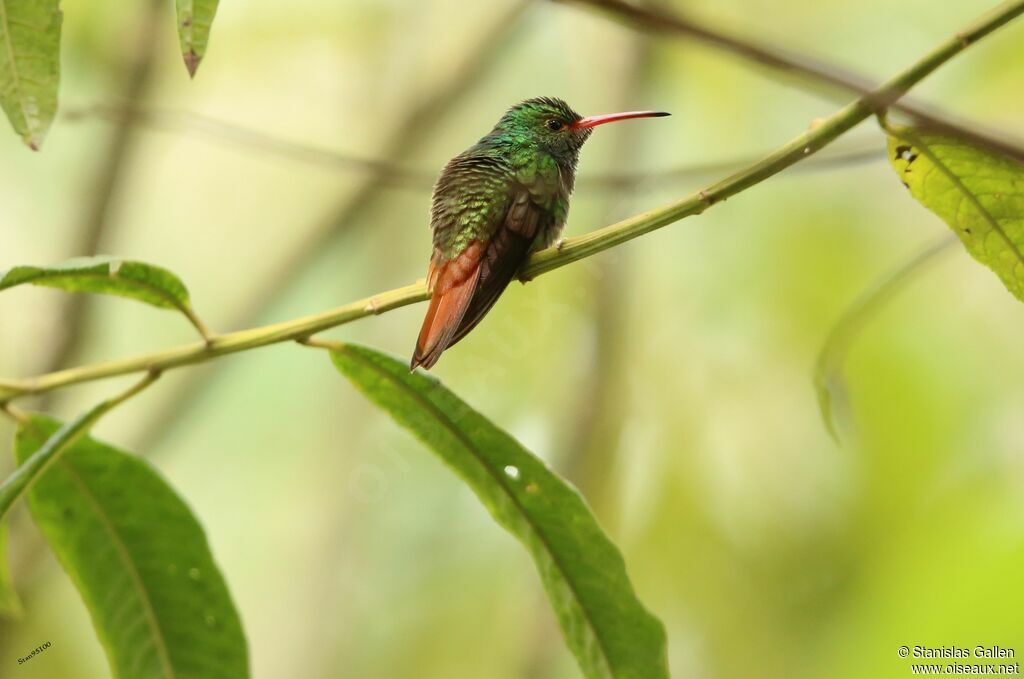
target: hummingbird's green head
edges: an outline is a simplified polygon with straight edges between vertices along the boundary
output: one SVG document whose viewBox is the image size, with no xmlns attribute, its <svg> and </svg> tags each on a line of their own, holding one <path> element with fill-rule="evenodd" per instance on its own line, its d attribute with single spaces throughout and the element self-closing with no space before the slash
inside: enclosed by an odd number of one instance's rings
<svg viewBox="0 0 1024 679">
<path fill-rule="evenodd" d="M 666 112 L 643 111 L 620 113 L 588 117 L 581 116 L 560 99 L 547 97 L 539 97 L 526 100 L 509 109 L 495 127 L 490 136 L 499 138 L 519 146 L 524 146 L 545 152 L 558 159 L 574 165 L 580 150 L 597 125 L 632 118 L 668 116 Z"/>
<path fill-rule="evenodd" d="M 557 158 L 571 159 L 575 157 L 592 132 L 590 128 L 574 130 L 571 125 L 583 118 L 563 101 L 555 98 L 540 97 L 526 100 L 510 108 L 499 121 L 493 132 L 519 145 L 535 148 L 544 151 Z"/>
</svg>

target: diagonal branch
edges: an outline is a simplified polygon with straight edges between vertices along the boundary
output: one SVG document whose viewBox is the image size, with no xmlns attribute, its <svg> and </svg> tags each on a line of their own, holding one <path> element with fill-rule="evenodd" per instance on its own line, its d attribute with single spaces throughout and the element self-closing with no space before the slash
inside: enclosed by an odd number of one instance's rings
<svg viewBox="0 0 1024 679">
<path fill-rule="evenodd" d="M 854 93 L 864 97 L 869 96 L 875 86 L 871 79 L 821 60 L 707 26 L 662 7 L 638 6 L 622 0 L 552 0 L 556 2 L 578 4 L 602 11 L 624 22 L 643 30 L 680 36 L 695 40 L 774 70 L 796 75 L 844 94 Z M 978 124 L 959 122 L 923 104 L 905 100 L 901 102 L 877 100 L 874 105 L 880 110 L 890 106 L 914 118 L 918 127 L 957 137 L 983 148 L 1024 162 L 1024 148 L 1020 145 L 1009 142 L 992 133 L 978 132 Z M 962 31 L 954 37 L 965 47 L 978 38 L 967 31 Z M 993 10 L 990 16 L 1002 15 L 1007 6 L 1006 2 Z"/>
<path fill-rule="evenodd" d="M 700 214 L 711 206 L 767 179 L 816 152 L 873 114 L 880 105 L 892 103 L 918 82 L 975 41 L 990 33 L 1024 12 L 1024 0 L 1003 3 L 999 12 L 992 13 L 943 43 L 878 89 L 856 100 L 753 165 L 686 198 L 567 241 L 560 247 L 549 248 L 532 256 L 521 273 L 521 279 L 527 280 L 616 246 L 686 217 Z M 426 300 L 430 295 L 424 283 L 416 283 L 320 313 L 284 322 L 218 336 L 208 343 L 195 343 L 124 359 L 63 370 L 24 380 L 0 381 L 0 402 L 30 394 L 45 393 L 64 386 L 148 370 L 164 370 L 204 362 L 220 356 L 287 341 L 305 340 L 314 334 L 355 320 Z"/>
</svg>

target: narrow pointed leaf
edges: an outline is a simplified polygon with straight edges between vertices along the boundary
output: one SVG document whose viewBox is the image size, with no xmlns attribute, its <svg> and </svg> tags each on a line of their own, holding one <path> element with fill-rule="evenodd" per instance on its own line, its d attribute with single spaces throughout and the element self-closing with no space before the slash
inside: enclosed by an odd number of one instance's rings
<svg viewBox="0 0 1024 679">
<path fill-rule="evenodd" d="M 0 104 L 14 129 L 32 149 L 40 147 L 56 113 L 59 81 L 60 44 L 62 17 L 58 0 L 0 0 Z"/>
<path fill-rule="evenodd" d="M 78 440 L 27 492 L 28 505 L 44 536 L 80 592 L 109 659 L 112 675 L 119 679 L 155 678 L 242 679 L 249 676 L 247 648 L 241 625 L 225 583 L 214 562 L 203 530 L 182 501 L 149 463 L 88 437 Z M 16 459 L 23 464 L 62 427 L 60 422 L 34 414 L 18 430 L 15 443 Z"/>
<path fill-rule="evenodd" d="M 835 443 L 840 444 L 839 420 L 849 425 L 850 416 L 845 381 L 842 368 L 849 348 L 867 323 L 897 294 L 929 266 L 937 260 L 938 256 L 950 250 L 957 240 L 952 234 L 946 234 L 940 239 L 935 241 L 904 262 L 865 291 L 847 308 L 829 332 L 819 352 L 814 371 L 814 382 L 820 413 L 826 428 Z"/>
<path fill-rule="evenodd" d="M 208 330 L 192 309 L 187 288 L 175 274 L 158 266 L 136 261 L 124 261 L 106 257 L 90 257 L 70 260 L 58 265 L 44 267 L 32 266 L 18 266 L 0 274 L 0 291 L 24 284 L 57 288 L 70 292 L 80 292 L 113 295 L 128 298 L 161 308 L 175 309 L 183 313 L 204 337 L 210 336 Z"/>
<path fill-rule="evenodd" d="M 9 569 L 7 557 L 8 532 L 8 524 L 6 520 L 0 519 L 0 618 L 19 618 L 23 611 L 21 603 L 14 588 Z"/>
<path fill-rule="evenodd" d="M 194 77 L 200 62 L 205 55 L 212 23 L 218 6 L 218 0 L 176 0 L 176 8 L 180 46 L 186 67 L 190 75 Z"/>
<path fill-rule="evenodd" d="M 621 554 L 603 532 L 579 493 L 509 435 L 476 412 L 434 378 L 422 372 L 411 373 L 403 362 L 364 347 L 340 345 L 331 352 L 334 363 L 364 394 L 433 450 L 467 483 L 498 522 L 524 544 L 533 557 L 568 644 L 586 676 L 646 679 L 667 677 L 666 640 L 663 625 L 646 610 L 636 596 L 627 575 Z"/>
<path fill-rule="evenodd" d="M 948 224 L 973 257 L 993 270 L 1012 294 L 1024 302 L 1024 166 L 1011 159 L 984 151 L 956 139 L 900 127 L 892 127 L 888 144 L 890 162 L 914 197 Z"/>
</svg>

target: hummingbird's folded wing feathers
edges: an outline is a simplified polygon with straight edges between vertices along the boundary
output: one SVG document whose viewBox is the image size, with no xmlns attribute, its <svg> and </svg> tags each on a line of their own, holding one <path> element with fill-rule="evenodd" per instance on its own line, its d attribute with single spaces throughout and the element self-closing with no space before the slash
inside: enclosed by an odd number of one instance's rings
<svg viewBox="0 0 1024 679">
<path fill-rule="evenodd" d="M 412 368 L 421 365 L 428 369 L 439 359 L 442 352 L 457 342 L 476 326 L 498 299 L 528 256 L 546 213 L 532 201 L 530 192 L 524 187 L 514 187 L 505 212 L 496 228 L 491 231 L 490 237 L 473 241 L 459 256 L 442 263 L 433 262 L 428 278 L 434 290 L 411 364 Z"/>
<path fill-rule="evenodd" d="M 531 199 L 528 191 L 522 188 L 515 196 L 501 226 L 487 245 L 481 265 L 481 270 L 475 293 L 449 345 L 454 345 L 476 326 L 493 306 L 526 260 L 537 235 L 543 213 Z"/>
</svg>

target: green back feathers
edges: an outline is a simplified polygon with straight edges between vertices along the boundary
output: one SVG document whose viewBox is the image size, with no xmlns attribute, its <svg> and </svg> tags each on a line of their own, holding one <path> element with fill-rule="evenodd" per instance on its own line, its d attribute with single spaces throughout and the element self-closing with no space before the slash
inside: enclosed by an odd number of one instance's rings
<svg viewBox="0 0 1024 679">
<path fill-rule="evenodd" d="M 592 130 L 574 130 L 571 125 L 582 117 L 559 99 L 542 97 L 526 100 L 509 109 L 490 132 L 471 147 L 448 163 L 435 186 L 432 209 L 432 227 L 434 231 L 434 245 L 445 260 L 455 257 L 472 242 L 489 240 L 498 230 L 514 194 L 524 188 L 529 192 L 531 202 L 545 214 L 540 244 L 545 244 L 564 223 L 568 212 L 569 196 L 573 188 L 579 151 Z"/>
</svg>

